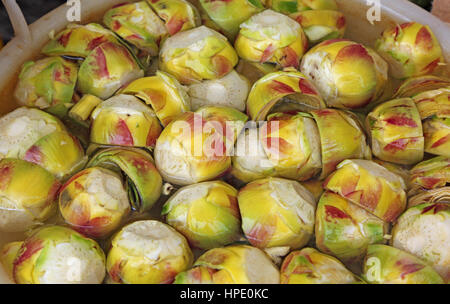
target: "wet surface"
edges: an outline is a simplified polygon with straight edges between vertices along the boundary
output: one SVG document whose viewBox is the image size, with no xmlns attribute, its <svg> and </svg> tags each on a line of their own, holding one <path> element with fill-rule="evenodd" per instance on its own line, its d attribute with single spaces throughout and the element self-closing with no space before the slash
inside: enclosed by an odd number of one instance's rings
<svg viewBox="0 0 450 304">
<path fill-rule="evenodd" d="M 62 4 L 68 3 L 66 0 L 16 0 L 23 12 L 29 24 L 33 22 L 48 12 Z M 8 41 L 13 37 L 14 33 L 9 20 L 8 16 L 4 7 L 0 1 L 0 35 L 4 42 Z"/>
</svg>

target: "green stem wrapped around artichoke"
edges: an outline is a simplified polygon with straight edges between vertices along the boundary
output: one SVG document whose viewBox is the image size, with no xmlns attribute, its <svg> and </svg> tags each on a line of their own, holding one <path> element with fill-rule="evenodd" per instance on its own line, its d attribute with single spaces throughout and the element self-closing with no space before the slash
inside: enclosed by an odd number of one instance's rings
<svg viewBox="0 0 450 304">
<path fill-rule="evenodd" d="M 251 17 L 240 25 L 240 30 L 235 42 L 235 47 L 239 57 L 245 60 L 262 63 L 273 63 L 281 67 L 288 67 L 299 68 L 300 60 L 306 52 L 308 45 L 307 39 L 300 25 L 292 19 L 284 15 L 271 10 L 266 10 Z"/>
<path fill-rule="evenodd" d="M 86 167 L 103 167 L 115 171 L 120 171 L 125 178 L 126 185 L 126 189 L 128 193 L 128 198 L 134 211 L 141 213 L 149 211 L 160 198 L 162 191 L 162 178 L 154 165 L 154 161 L 150 154 L 140 149 L 134 148 L 116 147 L 102 150 L 93 156 Z"/>
<path fill-rule="evenodd" d="M 7 244 L 1 252 L 10 256 L 5 259 L 0 258 L 8 263 L 8 267 L 15 282 L 19 284 L 101 284 L 105 275 L 105 257 L 104 253 L 100 247 L 95 241 L 85 237 L 69 228 L 58 226 L 46 226 L 35 231 L 28 237 L 23 242 Z"/>
<path fill-rule="evenodd" d="M 240 239 L 240 229 L 241 223 L 239 209 L 237 199 L 237 190 L 225 183 L 220 181 L 211 181 L 188 186 L 179 189 L 165 204 L 162 211 L 162 215 L 166 217 L 167 223 L 176 229 L 186 237 L 191 246 L 202 249 L 210 249 L 227 245 Z"/>
<path fill-rule="evenodd" d="M 132 284 L 169 284 L 173 282 L 177 274 L 191 267 L 193 260 L 193 255 L 185 238 L 171 227 L 158 221 L 149 220 L 133 222 L 126 226 L 114 236 L 107 258 L 107 270 L 112 281 L 117 283 Z"/>
<path fill-rule="evenodd" d="M 198 258 L 193 268 L 177 275 L 175 284 L 279 284 L 280 280 L 280 274 L 278 269 L 272 262 L 268 256 L 260 249 L 246 245 L 235 245 L 221 248 L 215 248 L 208 251 Z"/>
<path fill-rule="evenodd" d="M 41 166 L 61 180 L 65 180 L 71 175 L 83 167 L 87 160 L 84 151 L 79 142 L 76 138 L 67 132 L 66 128 L 59 119 L 47 113 L 37 109 L 21 107 L 0 118 L 0 159 L 5 157 L 22 159 Z"/>
</svg>

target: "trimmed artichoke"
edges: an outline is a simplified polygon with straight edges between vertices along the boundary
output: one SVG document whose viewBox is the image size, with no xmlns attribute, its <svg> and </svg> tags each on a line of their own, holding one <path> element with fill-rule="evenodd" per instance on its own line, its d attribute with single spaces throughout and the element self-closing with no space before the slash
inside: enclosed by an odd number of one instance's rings
<svg viewBox="0 0 450 304">
<path fill-rule="evenodd" d="M 301 248 L 307 244 L 314 232 L 314 218 L 316 202 L 312 194 L 299 183 L 291 180 L 270 177 L 265 179 L 253 181 L 240 190 L 238 194 L 238 201 L 242 219 L 242 227 L 245 234 L 250 243 L 254 246 L 260 248 L 283 247 L 287 246 L 293 249 Z"/>
<path fill-rule="evenodd" d="M 365 280 L 370 283 L 377 284 L 442 284 L 443 280 L 433 268 L 421 260 L 410 254 L 390 246 L 376 244 L 378 245 L 370 245 L 368 248 L 364 264 L 363 275 Z"/>
<path fill-rule="evenodd" d="M 157 71 L 155 76 L 142 78 L 136 80 L 132 82 L 120 91 L 120 94 L 132 94 L 141 99 L 151 106 L 161 123 L 164 127 L 183 113 L 190 110 L 190 99 L 184 87 L 171 75 L 160 71 Z"/>
<path fill-rule="evenodd" d="M 423 132 L 425 144 L 424 148 L 426 152 L 437 155 L 441 155 L 446 157 L 450 157 L 450 115 L 449 117 L 443 118 L 434 117 L 423 122 Z"/>
<path fill-rule="evenodd" d="M 250 88 L 249 81 L 243 76 L 239 74 L 234 70 L 229 73 L 220 79 L 208 80 L 202 82 L 189 85 L 188 89 L 188 93 L 191 98 L 191 106 L 194 111 L 204 106 L 226 106 L 234 108 L 242 112 L 244 112 L 246 108 L 246 102 Z"/>
<path fill-rule="evenodd" d="M 91 116 L 92 120 L 90 138 L 92 143 L 108 145 L 143 147 L 153 148 L 161 132 L 161 126 L 153 110 L 142 102 L 137 98 L 133 96 L 121 94 L 113 97 L 101 103 L 93 112 Z"/>
<path fill-rule="evenodd" d="M 98 24 L 94 23 L 91 23 L 86 25 L 70 24 L 47 43 L 44 47 L 41 52 L 48 56 L 65 56 L 86 58 L 96 47 L 105 42 L 110 42 L 119 44 L 117 37 L 110 31 Z"/>
<path fill-rule="evenodd" d="M 185 238 L 169 226 L 160 222 L 151 220 L 135 222 L 126 226 L 118 233 L 113 238 L 111 248 L 108 254 L 107 261 L 107 270 L 113 282 L 117 283 L 134 284 L 171 284 L 177 274 L 188 269 L 192 265 L 193 259 L 193 255 Z"/>
<path fill-rule="evenodd" d="M 337 10 L 338 8 L 336 0 L 268 0 L 267 5 L 269 7 L 276 11 L 280 12 L 284 14 L 288 14 L 305 11 L 312 10 Z"/>
<path fill-rule="evenodd" d="M 110 42 L 105 42 L 96 47 L 86 58 L 81 65 L 78 74 L 78 89 L 81 93 L 94 95 L 102 99 L 106 99 L 110 97 L 120 88 L 124 85 L 136 79 L 144 76 L 144 71 L 142 70 L 133 56 L 125 46 Z"/>
<path fill-rule="evenodd" d="M 374 155 L 382 160 L 400 164 L 414 164 L 422 160 L 424 155 L 424 140 L 420 116 L 416 106 L 410 98 L 403 98 L 389 101 L 378 106 L 367 116 L 366 121 L 367 128 L 371 135 L 371 146 Z"/>
<path fill-rule="evenodd" d="M 21 284 L 99 284 L 103 281 L 105 274 L 105 256 L 99 245 L 93 240 L 85 237 L 69 228 L 58 226 L 47 226 L 34 232 L 24 241 L 13 263 L 13 276 L 16 283 Z"/>
<path fill-rule="evenodd" d="M 59 192 L 59 208 L 62 216 L 67 223 L 74 229 L 90 237 L 97 238 L 102 238 L 108 235 L 118 227 L 130 211 L 130 206 L 125 188 L 119 175 L 110 170 L 98 167 L 93 167 L 84 170 L 78 173 L 65 183 L 61 188 Z"/>
<path fill-rule="evenodd" d="M 313 248 L 305 248 L 299 251 L 293 251 L 285 258 L 281 267 L 281 284 L 349 284 L 359 282 L 355 275 L 351 272 L 336 258 L 321 253 Z"/>
<path fill-rule="evenodd" d="M 246 128 L 238 137 L 232 159 L 232 167 L 231 174 L 242 183 L 246 183 L 267 177 L 276 175 L 275 166 L 269 159 L 264 149 L 263 143 L 261 139 L 262 134 L 261 134 L 260 130 L 253 125 L 253 128 Z"/>
<path fill-rule="evenodd" d="M 280 113 L 276 113 L 268 116 L 268 120 L 260 129 L 260 136 L 266 156 L 274 165 L 276 172 L 276 176 L 303 181 L 308 180 L 315 176 L 320 172 L 322 167 L 321 158 L 321 148 L 319 132 L 315 123 L 310 115 L 304 113 L 300 113 L 293 115 Z"/>
<path fill-rule="evenodd" d="M 159 48 L 159 44 L 168 34 L 163 22 L 152 10 L 148 5 L 146 1 L 142 1 L 134 3 L 124 4 L 116 6 L 105 13 L 103 20 L 105 25 L 121 37 L 128 42 L 134 45 L 141 50 L 147 52 L 152 56 L 157 56 Z"/>
<path fill-rule="evenodd" d="M 450 187 L 446 186 L 448 187 L 444 187 L 421 191 L 417 194 L 409 198 L 408 203 L 408 208 L 409 208 L 425 203 L 449 203 L 450 201 Z"/>
<path fill-rule="evenodd" d="M 418 109 L 421 119 L 424 120 L 435 116 L 439 118 L 446 118 L 450 117 L 450 86 L 449 88 L 433 90 L 427 91 L 416 95 L 412 98 Z"/>
<path fill-rule="evenodd" d="M 268 74 L 257 81 L 253 86 L 249 94 L 247 101 L 247 111 L 251 118 L 256 121 L 265 120 L 268 114 L 276 111 L 276 105 L 281 106 L 285 106 L 288 110 L 305 111 L 309 111 L 315 109 L 321 109 L 327 107 L 312 83 L 301 73 L 294 70 L 285 70 Z"/>
<path fill-rule="evenodd" d="M 23 66 L 19 76 L 19 80 L 14 91 L 14 95 L 19 104 L 48 110 L 52 112 L 64 114 L 67 111 L 71 104 L 77 79 L 78 68 L 76 64 L 58 57 L 49 57 L 35 61 L 27 61 Z"/>
<path fill-rule="evenodd" d="M 199 14 L 197 10 L 194 5 L 187 1 L 183 0 L 147 0 L 147 2 L 157 14 L 164 22 L 169 35 L 174 35 L 179 32 L 189 30 L 196 27 L 200 25 L 201 22 Z"/>
<path fill-rule="evenodd" d="M 128 192 L 128 197 L 133 209 L 139 212 L 145 212 L 150 210 L 160 197 L 162 192 L 162 178 L 154 165 L 154 161 L 151 155 L 140 149 L 117 147 L 102 150 L 92 157 L 86 167 L 101 167 L 108 168 L 115 171 L 120 170 L 121 173 L 126 176 L 126 188 Z"/>
<path fill-rule="evenodd" d="M 392 222 L 406 209 L 406 187 L 403 179 L 399 176 L 389 171 L 385 168 L 371 161 L 365 160 L 355 159 L 353 160 L 346 160 L 342 162 L 337 166 L 337 170 L 330 175 L 324 182 L 323 186 L 325 189 L 336 193 L 347 199 L 387 222 Z"/>
<path fill-rule="evenodd" d="M 280 275 L 279 270 L 275 267 L 270 259 L 264 252 L 257 248 L 245 245 L 237 245 L 220 248 L 215 248 L 208 251 L 198 258 L 192 269 L 181 273 L 176 277 L 175 284 L 279 284 L 280 280 Z"/>
<path fill-rule="evenodd" d="M 388 79 L 388 64 L 373 50 L 355 42 L 343 39 L 334 39 L 325 41 L 311 49 L 303 58 L 301 64 L 301 72 L 310 78 L 319 91 L 329 107 L 334 107 L 348 109 L 355 109 L 365 107 L 370 104 L 375 102 L 383 95 Z"/>
<path fill-rule="evenodd" d="M 211 181 L 188 186 L 179 189 L 165 204 L 162 211 L 162 215 L 166 217 L 167 223 L 185 236 L 189 242 L 191 246 L 202 249 L 209 249 L 223 246 L 239 240 L 241 223 L 237 199 L 237 190 L 225 183 L 220 181 Z"/>
<path fill-rule="evenodd" d="M 220 78 L 228 74 L 238 62 L 238 58 L 236 52 L 224 36 L 217 32 L 204 26 L 187 31 L 179 33 L 167 39 L 163 44 L 160 53 L 160 68 L 165 71 L 173 75 L 183 84 L 192 84 L 203 80 Z"/>
<path fill-rule="evenodd" d="M 87 159 L 84 154 L 84 151 L 78 140 L 67 132 L 63 124 L 55 117 L 45 112 L 36 109 L 21 107 L 0 118 L 0 159 L 5 157 L 22 159 L 41 166 L 53 174 L 59 179 L 65 179 L 69 176 L 83 167 Z"/>
<path fill-rule="evenodd" d="M 376 49 L 380 54 L 390 65 L 390 72 L 394 78 L 403 79 L 410 77 L 419 76 L 433 73 L 440 63 L 444 62 L 441 48 L 437 39 L 431 30 L 429 26 L 420 24 L 416 22 L 405 23 L 386 29 L 376 43 Z"/>
<path fill-rule="evenodd" d="M 239 31 L 239 25 L 255 14 L 261 12 L 264 8 L 264 0 L 235 0 L 223 1 L 203 0 L 199 0 L 201 6 L 212 21 L 230 40 L 233 40 Z"/>
<path fill-rule="evenodd" d="M 231 166 L 231 152 L 237 137 L 247 120 L 247 116 L 233 108 L 205 107 L 195 113 L 191 112 L 184 113 L 176 120 L 171 122 L 163 131 L 157 141 L 154 153 L 156 165 L 164 180 L 179 185 L 187 185 L 214 179 L 225 173 Z"/>
<path fill-rule="evenodd" d="M 60 184 L 53 175 L 44 169 L 34 164 L 22 160 L 16 159 L 5 158 L 0 161 L 0 231 L 9 232 L 16 232 L 25 231 L 37 225 L 41 224 L 51 216 L 56 209 L 55 201 Z"/>
<path fill-rule="evenodd" d="M 392 230 L 392 237 L 391 241 L 393 246 L 410 253 L 431 264 L 448 284 L 450 281 L 450 204 L 446 203 L 425 203 L 420 205 L 410 208 L 400 216 Z"/>
<path fill-rule="evenodd" d="M 308 10 L 288 15 L 295 20 L 301 25 L 308 40 L 310 47 L 326 40 L 343 38 L 346 28 L 346 20 L 344 15 L 340 12 L 332 10 Z"/>
<path fill-rule="evenodd" d="M 0 252 L 0 265 L 2 265 L 4 269 L 7 274 L 13 281 L 14 277 L 13 279 L 14 260 L 16 259 L 18 253 L 21 248 L 23 241 L 15 241 L 17 242 L 12 242 L 5 244 L 2 248 Z"/>
<path fill-rule="evenodd" d="M 325 179 L 330 173 L 334 171 L 337 165 L 342 161 L 346 159 L 357 158 L 371 159 L 371 151 L 366 141 L 366 136 L 358 119 L 353 113 L 345 111 L 333 109 L 316 110 L 311 112 L 317 124 L 320 135 L 322 159 L 323 168 L 319 179 Z"/>
<path fill-rule="evenodd" d="M 411 178 L 410 183 L 415 188 L 420 188 L 429 190 L 441 187 L 443 187 L 448 183 L 450 183 L 450 158 L 448 157 L 439 156 L 422 162 L 418 164 L 411 169 Z"/>
<path fill-rule="evenodd" d="M 283 67 L 289 67 L 298 68 L 302 57 L 306 51 L 308 46 L 308 42 L 304 32 L 299 24 L 290 18 L 286 16 L 271 10 L 266 10 L 251 17 L 240 25 L 240 30 L 235 42 L 235 47 L 239 57 L 245 60 L 262 63 L 273 63 Z"/>
<path fill-rule="evenodd" d="M 320 198 L 316 212 L 315 233 L 317 248 L 323 252 L 329 254 L 338 258 L 351 268 L 358 268 L 365 254 L 368 245 L 378 243 L 385 243 L 384 235 L 388 233 L 389 225 L 360 207 L 350 202 L 341 196 L 337 194 L 327 191 Z"/>
<path fill-rule="evenodd" d="M 450 80 L 443 78 L 431 75 L 425 75 L 423 76 L 411 77 L 404 81 L 399 88 L 395 92 L 394 98 L 409 97 L 413 97 L 420 93 L 432 90 L 445 89 L 450 89 Z"/>
</svg>

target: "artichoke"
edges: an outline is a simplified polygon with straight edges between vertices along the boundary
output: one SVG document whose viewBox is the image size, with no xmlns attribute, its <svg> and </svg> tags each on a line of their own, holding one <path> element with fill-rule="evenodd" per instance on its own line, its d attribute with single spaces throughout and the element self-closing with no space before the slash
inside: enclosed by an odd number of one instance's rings
<svg viewBox="0 0 450 304">
<path fill-rule="evenodd" d="M 324 182 L 323 187 L 327 190 L 334 192 L 338 194 L 387 222 L 393 222 L 403 212 L 406 207 L 406 186 L 402 178 L 374 162 L 366 160 L 355 159 L 353 160 L 346 160 L 342 162 L 337 166 L 337 170 L 330 175 Z"/>
<path fill-rule="evenodd" d="M 310 115 L 303 113 L 299 113 L 295 115 L 276 113 L 268 116 L 268 120 L 260 129 L 261 134 L 260 136 L 264 150 L 268 158 L 274 165 L 276 172 L 276 176 L 303 181 L 308 180 L 317 175 L 320 171 L 322 167 L 321 158 L 321 147 L 319 133 L 316 124 Z"/>
<path fill-rule="evenodd" d="M 101 103 L 93 112 L 91 116 L 92 120 L 90 138 L 92 143 L 108 145 L 143 147 L 153 148 L 161 132 L 161 126 L 153 110 L 134 96 L 121 94 L 113 97 Z"/>
<path fill-rule="evenodd" d="M 164 42 L 160 51 L 160 68 L 176 77 L 182 84 L 192 84 L 203 80 L 220 78 L 228 74 L 238 62 L 238 58 L 236 52 L 224 36 L 217 32 L 204 26 L 187 31 L 179 33 L 169 38 Z"/>
<path fill-rule="evenodd" d="M 14 260 L 12 268 L 13 276 L 16 283 L 21 284 L 99 284 L 103 281 L 105 274 L 105 256 L 99 245 L 93 240 L 85 237 L 69 228 L 58 226 L 47 226 L 33 232 L 22 244 Z"/>
<path fill-rule="evenodd" d="M 211 181 L 188 186 L 179 189 L 165 204 L 162 211 L 162 215 L 166 217 L 167 223 L 184 235 L 192 246 L 202 249 L 210 249 L 226 245 L 238 240 L 240 237 L 240 228 L 241 224 L 239 210 L 237 200 L 237 190 L 225 183 L 220 181 Z"/>
<path fill-rule="evenodd" d="M 308 42 L 304 32 L 299 24 L 290 18 L 286 16 L 271 10 L 266 10 L 251 17 L 246 21 L 240 24 L 240 30 L 235 42 L 235 47 L 239 57 L 245 60 L 262 63 L 273 63 L 283 67 L 289 67 L 298 68 L 300 60 L 306 51 L 308 46 Z"/>
<path fill-rule="evenodd" d="M 16 232 L 25 231 L 34 226 L 41 224 L 51 216 L 56 209 L 55 201 L 60 184 L 53 175 L 44 169 L 32 163 L 21 160 L 8 158 L 3 158 L 0 162 L 0 231 L 9 232 Z"/>
<path fill-rule="evenodd" d="M 171 284 L 177 274 L 188 269 L 192 265 L 193 259 L 193 255 L 184 237 L 169 226 L 157 221 L 149 220 L 133 222 L 126 226 L 114 236 L 107 259 L 107 270 L 113 282 L 129 284 Z"/>
<path fill-rule="evenodd" d="M 285 258 L 281 267 L 281 284 L 348 284 L 360 282 L 355 276 L 355 275 L 346 268 L 340 261 L 335 258 L 322 253 L 313 248 L 305 248 L 299 251 L 293 251 Z"/>
<path fill-rule="evenodd" d="M 156 165 L 164 180 L 179 185 L 187 185 L 214 179 L 225 173 L 231 167 L 231 152 L 237 137 L 247 120 L 247 116 L 233 108 L 209 107 L 199 109 L 196 113 L 186 112 L 170 123 L 163 131 L 157 141 L 154 153 Z"/>
<path fill-rule="evenodd" d="M 337 5 L 336 0 L 276 0 L 268 0 L 267 5 L 269 7 L 276 11 L 280 12 L 284 14 L 288 14 L 305 11 L 312 10 L 336 10 L 338 9 Z"/>
<path fill-rule="evenodd" d="M 371 159 L 371 151 L 366 141 L 366 136 L 358 119 L 353 113 L 345 111 L 333 109 L 312 110 L 311 113 L 317 124 L 320 136 L 321 145 L 322 161 L 323 166 L 320 179 L 326 178 L 336 167 L 343 160 L 352 158 Z M 348 140 L 350 138 L 353 140 Z"/>
<path fill-rule="evenodd" d="M 360 207 L 350 202 L 341 196 L 327 190 L 320 198 L 316 212 L 315 232 L 316 244 L 317 248 L 323 252 L 329 254 L 338 258 L 351 268 L 358 268 L 366 252 L 368 245 L 378 243 L 385 243 L 384 235 L 388 232 L 389 225 Z"/>
<path fill-rule="evenodd" d="M 411 169 L 411 177 L 410 182 L 413 188 L 426 189 L 428 190 L 443 187 L 448 183 L 450 183 L 450 158 L 441 156 L 439 156 L 422 162 L 418 164 Z"/>
<path fill-rule="evenodd" d="M 147 2 L 151 7 L 164 22 L 166 28 L 169 35 L 174 35 L 179 32 L 188 30 L 196 27 L 200 25 L 200 18 L 199 13 L 195 7 L 190 2 L 183 0 L 147 0 Z"/>
<path fill-rule="evenodd" d="M 226 106 L 234 108 L 242 112 L 244 112 L 246 108 L 246 102 L 250 88 L 249 81 L 243 76 L 239 74 L 234 70 L 229 73 L 220 79 L 208 80 L 202 82 L 189 85 L 188 89 L 188 93 L 191 98 L 191 106 L 194 111 L 204 106 Z"/>
<path fill-rule="evenodd" d="M 446 186 L 448 187 L 437 188 L 423 191 L 420 191 L 415 195 L 409 198 L 408 203 L 408 208 L 409 208 L 425 203 L 449 203 L 450 201 L 450 187 Z"/>
<path fill-rule="evenodd" d="M 73 95 L 77 79 L 78 67 L 73 63 L 59 57 L 49 57 L 35 61 L 27 61 L 23 66 L 19 76 L 19 80 L 14 91 L 14 96 L 21 105 L 36 107 L 63 115 L 71 105 Z"/>
<path fill-rule="evenodd" d="M 22 159 L 36 164 L 41 166 L 53 174 L 59 179 L 65 179 L 73 173 L 82 168 L 87 160 L 84 154 L 84 151 L 77 139 L 67 132 L 63 124 L 55 117 L 45 112 L 36 109 L 21 107 L 0 118 L 0 159 L 5 157 Z"/>
<path fill-rule="evenodd" d="M 320 109 L 325 108 L 325 104 L 317 90 L 304 75 L 297 71 L 289 69 L 284 71 L 276 72 L 265 75 L 254 84 L 249 94 L 247 101 L 247 111 L 252 119 L 257 121 L 264 120 L 271 111 L 275 113 L 277 109 L 276 105 L 287 106 L 288 110 L 294 110 L 309 111 L 313 109 Z"/>
<path fill-rule="evenodd" d="M 410 77 L 432 74 L 439 65 L 444 62 L 441 48 L 437 39 L 431 30 L 429 26 L 420 24 L 416 22 L 410 22 L 394 26 L 387 29 L 383 32 L 381 36 L 376 42 L 376 49 L 380 54 L 390 65 L 390 72 L 394 78 L 403 79 Z"/>
<path fill-rule="evenodd" d="M 438 155 L 442 155 L 446 157 L 450 157 L 450 116 L 444 118 L 434 117 L 423 122 L 423 132 L 425 144 L 424 148 L 425 152 Z"/>
<path fill-rule="evenodd" d="M 94 48 L 90 54 L 86 58 L 81 65 L 78 74 L 78 89 L 81 93 L 94 95 L 102 99 L 106 99 L 110 97 L 120 88 L 124 85 L 136 79 L 144 76 L 144 73 L 130 51 L 124 46 L 111 42 L 105 42 Z"/>
<path fill-rule="evenodd" d="M 252 124 L 250 123 L 253 127 L 246 128 L 238 137 L 232 159 L 232 167 L 231 174 L 242 183 L 248 183 L 248 182 L 267 177 L 276 175 L 275 164 L 270 161 L 264 149 L 263 143 L 261 139 L 262 134 L 258 128 L 255 127 L 256 123 Z"/>
<path fill-rule="evenodd" d="M 436 90 L 441 89 L 450 89 L 450 80 L 448 79 L 435 76 L 431 75 L 425 75 L 423 76 L 411 77 L 404 81 L 396 91 L 394 97 L 396 98 L 409 97 L 413 97 L 420 93 L 428 91 Z"/>
<path fill-rule="evenodd" d="M 450 88 L 432 90 L 417 94 L 413 98 L 419 112 L 421 119 L 424 120 L 435 116 L 439 118 L 445 118 L 450 117 Z"/>
<path fill-rule="evenodd" d="M 143 100 L 152 107 L 161 123 L 164 127 L 183 113 L 190 110 L 190 99 L 186 91 L 174 77 L 169 74 L 159 71 L 157 71 L 155 76 L 142 78 L 133 81 L 120 91 L 120 94 L 131 94 Z"/>
<path fill-rule="evenodd" d="M 374 103 L 381 97 L 384 92 L 387 83 L 388 75 L 388 64 L 373 50 L 355 42 L 343 39 L 334 39 L 325 41 L 317 45 L 313 48 L 303 57 L 300 68 L 302 73 L 309 77 L 315 85 L 329 107 L 334 107 L 348 109 L 358 109 Z"/>
<path fill-rule="evenodd" d="M 391 241 L 393 246 L 410 253 L 431 264 L 435 269 L 448 284 L 450 281 L 450 204 L 446 203 L 425 203 L 410 208 L 400 216 L 392 230 L 392 237 Z"/>
<path fill-rule="evenodd" d="M 20 249 L 23 243 L 23 241 L 17 241 L 15 242 L 11 242 L 4 245 L 0 252 L 0 265 L 2 265 L 6 273 L 9 277 L 11 279 L 13 279 L 14 260 L 15 260 Z"/>
<path fill-rule="evenodd" d="M 50 40 L 44 47 L 41 52 L 48 56 L 66 56 L 80 58 L 85 58 L 97 47 L 101 44 L 106 42 L 110 42 L 119 44 L 118 40 L 114 34 L 100 25 L 95 23 L 91 23 L 86 25 L 70 24 L 62 31 Z"/>
<path fill-rule="evenodd" d="M 293 249 L 297 249 L 306 245 L 313 234 L 314 224 L 314 218 L 316 202 L 312 194 L 299 183 L 295 181 L 285 179 L 268 177 L 270 178 L 253 181 L 240 190 L 238 194 L 238 201 L 242 219 L 242 228 L 247 238 L 252 245 L 259 248 L 284 247 L 289 247 Z"/>
<path fill-rule="evenodd" d="M 377 157 L 382 160 L 404 165 L 414 164 L 422 160 L 424 155 L 424 140 L 420 116 L 416 106 L 410 98 L 402 98 L 386 102 L 376 107 L 372 112 L 368 114 L 366 121 L 367 128 L 370 132 L 371 136 L 371 143 L 373 154 Z"/>
<path fill-rule="evenodd" d="M 257 248 L 246 245 L 237 245 L 221 248 L 215 248 L 208 251 L 198 258 L 193 268 L 177 275 L 175 284 L 279 284 L 280 280 L 280 275 L 279 270 L 275 267 L 270 259 L 264 252 Z"/>
<path fill-rule="evenodd" d="M 234 40 L 239 30 L 239 25 L 255 14 L 261 12 L 264 8 L 264 0 L 241 0 L 221 1 L 199 0 L 201 6 L 211 20 L 230 40 Z"/>
<path fill-rule="evenodd" d="M 149 6 L 146 1 L 135 2 L 137 3 L 123 4 L 115 7 L 106 12 L 103 18 L 104 24 L 110 29 L 116 33 L 126 41 L 134 45 L 141 50 L 147 52 L 152 56 L 157 56 L 159 48 L 159 44 L 168 34 L 165 26 L 163 22 L 152 10 Z"/>
<path fill-rule="evenodd" d="M 154 161 L 151 155 L 140 149 L 134 148 L 116 147 L 102 150 L 92 157 L 86 167 L 101 167 L 108 168 L 115 171 L 120 171 L 126 178 L 126 189 L 128 192 L 128 197 L 133 210 L 140 212 L 145 212 L 150 210 L 160 197 L 162 192 L 162 178 L 154 165 Z"/>
<path fill-rule="evenodd" d="M 298 22 L 303 29 L 308 40 L 310 46 L 312 46 L 327 40 L 344 38 L 346 26 L 346 20 L 344 15 L 338 11 L 330 10 L 307 10 L 301 12 L 290 14 L 289 16 Z"/>
<path fill-rule="evenodd" d="M 370 245 L 368 248 L 364 264 L 363 275 L 366 281 L 373 284 L 443 284 L 443 280 L 433 268 L 421 260 L 410 254 L 396 248 L 385 245 L 378 245 Z"/>
<path fill-rule="evenodd" d="M 130 205 L 127 197 L 127 193 L 120 177 L 112 171 L 103 168 L 95 167 L 83 170 L 75 175 L 61 187 L 59 197 L 59 208 L 62 216 L 66 222 L 74 229 L 90 237 L 97 238 L 103 238 L 119 227 L 121 223 L 128 214 L 130 210 Z"/>
</svg>

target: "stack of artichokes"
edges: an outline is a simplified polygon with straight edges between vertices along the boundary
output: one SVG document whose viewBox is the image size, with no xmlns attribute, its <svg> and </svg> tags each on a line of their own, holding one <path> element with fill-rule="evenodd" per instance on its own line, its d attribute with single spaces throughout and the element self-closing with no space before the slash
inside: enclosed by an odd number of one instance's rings
<svg viewBox="0 0 450 304">
<path fill-rule="evenodd" d="M 219 1 L 151 0 L 124 4 L 110 9 L 99 23 L 70 26 L 50 38 L 39 59 L 25 63 L 17 81 L 14 97 L 23 106 L 0 118 L 0 232 L 25 232 L 24 239 L 4 245 L 0 253 L 0 262 L 15 283 L 275 283 L 292 284 L 407 283 L 450 283 L 450 139 L 450 80 L 438 76 L 445 63 L 439 43 L 428 26 L 412 22 L 385 29 L 373 48 L 343 38 L 347 21 L 333 0 L 304 0 L 282 1 L 239 0 Z M 401 79 L 401 85 L 392 93 L 393 79 Z"/>
</svg>

